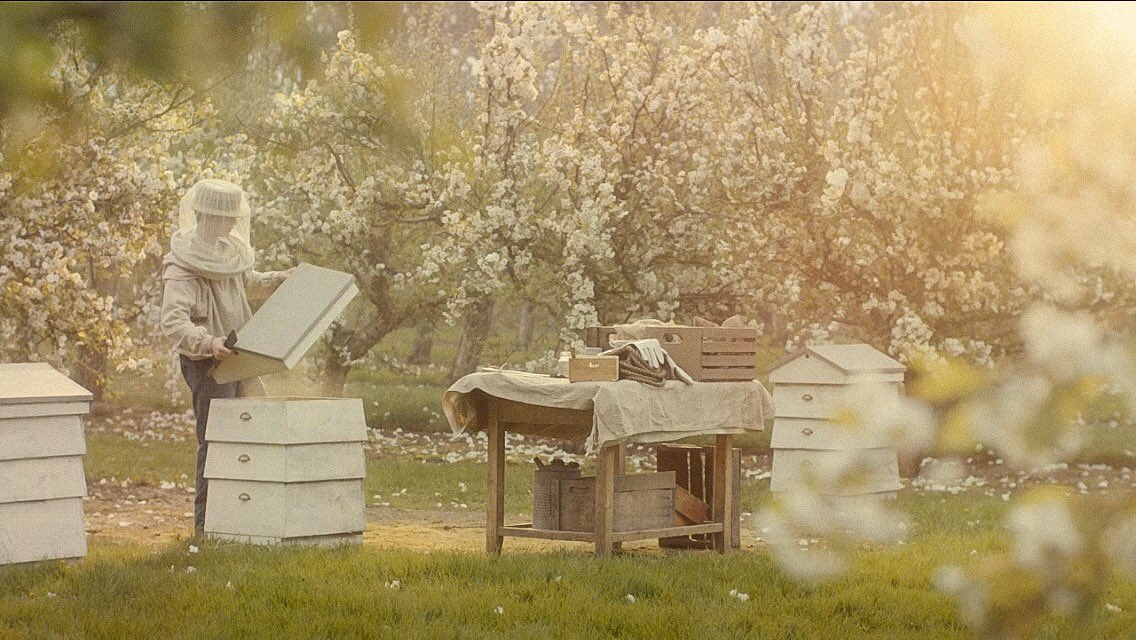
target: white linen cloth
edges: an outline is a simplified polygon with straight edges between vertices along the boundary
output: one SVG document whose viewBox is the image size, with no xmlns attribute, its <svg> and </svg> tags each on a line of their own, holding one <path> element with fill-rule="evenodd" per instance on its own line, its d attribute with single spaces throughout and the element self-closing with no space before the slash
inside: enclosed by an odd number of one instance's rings
<svg viewBox="0 0 1136 640">
<path fill-rule="evenodd" d="M 458 380 L 444 393 L 443 408 L 453 433 L 484 430 L 475 391 L 479 391 L 494 397 L 540 406 L 592 411 L 593 425 L 586 441 L 586 450 L 590 453 L 609 444 L 626 442 L 647 443 L 670 442 L 691 436 L 729 434 L 763 430 L 766 417 L 772 415 L 772 400 L 767 390 L 758 381 L 720 382 L 695 382 L 689 385 L 671 379 L 661 388 L 626 380 L 614 382 L 571 382 L 563 378 L 514 371 L 484 371 L 467 375 Z M 569 427 L 561 431 L 546 428 L 538 430 L 541 435 L 570 438 L 581 435 Z"/>
</svg>

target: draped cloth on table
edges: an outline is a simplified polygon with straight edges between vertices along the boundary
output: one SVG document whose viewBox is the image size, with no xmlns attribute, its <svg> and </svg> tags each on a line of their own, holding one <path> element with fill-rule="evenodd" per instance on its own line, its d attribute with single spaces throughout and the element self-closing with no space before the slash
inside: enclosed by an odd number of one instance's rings
<svg viewBox="0 0 1136 640">
<path fill-rule="evenodd" d="M 454 434 L 483 430 L 485 426 L 477 398 L 478 392 L 495 397 L 538 406 L 592 411 L 593 423 L 585 444 L 589 453 L 608 444 L 627 442 L 642 443 L 671 442 L 692 436 L 734 434 L 763 430 L 765 417 L 772 415 L 772 399 L 766 389 L 757 381 L 722 382 L 695 382 L 692 386 L 673 380 L 659 388 L 628 380 L 613 382 L 570 382 L 566 379 L 522 372 L 502 371 L 485 371 L 467 375 L 456 381 L 443 395 L 443 409 Z M 542 429 L 539 434 L 553 437 L 574 438 L 581 434 L 567 426 L 561 433 L 554 429 Z"/>
</svg>

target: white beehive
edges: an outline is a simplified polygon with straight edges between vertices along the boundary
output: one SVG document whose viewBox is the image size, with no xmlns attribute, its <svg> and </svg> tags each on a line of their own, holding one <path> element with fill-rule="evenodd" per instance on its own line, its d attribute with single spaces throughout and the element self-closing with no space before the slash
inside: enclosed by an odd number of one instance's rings
<svg viewBox="0 0 1136 640">
<path fill-rule="evenodd" d="M 255 398 L 215 399 L 211 403 L 206 435 L 209 444 L 204 476 L 208 479 L 205 531 L 210 538 L 257 543 L 343 544 L 361 542 L 365 527 L 363 483 L 365 468 L 363 444 L 367 437 L 361 399 L 355 398 L 306 398 L 262 397 Z"/>
<path fill-rule="evenodd" d="M 86 490 L 82 458 L 86 451 L 81 417 L 89 412 L 92 394 L 45 363 L 0 364 L 0 565 L 52 559 L 84 557 L 87 552 L 82 503 Z"/>
<path fill-rule="evenodd" d="M 803 476 L 813 471 L 840 467 L 854 451 L 864 470 L 853 486 L 821 488 L 834 495 L 890 494 L 901 488 L 896 450 L 860 430 L 834 422 L 835 413 L 854 384 L 876 384 L 876 393 L 883 393 L 885 399 L 892 394 L 897 402 L 901 392 L 906 366 L 866 344 L 809 346 L 783 360 L 770 371 L 770 380 L 774 385 L 774 420 L 772 436 L 773 460 L 771 491 L 784 491 Z"/>
</svg>

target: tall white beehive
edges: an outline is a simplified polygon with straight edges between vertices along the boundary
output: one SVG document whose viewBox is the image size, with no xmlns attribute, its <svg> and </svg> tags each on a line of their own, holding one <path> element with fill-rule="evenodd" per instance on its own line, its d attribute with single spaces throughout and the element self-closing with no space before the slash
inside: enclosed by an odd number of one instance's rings
<svg viewBox="0 0 1136 640">
<path fill-rule="evenodd" d="M 835 422 L 837 410 L 849 395 L 850 387 L 861 383 L 877 385 L 876 392 L 899 401 L 906 366 L 866 344 L 810 346 L 792 355 L 770 369 L 770 380 L 774 385 L 774 421 L 772 435 L 773 461 L 771 491 L 785 491 L 812 469 L 829 469 L 841 466 L 853 450 L 859 459 L 868 463 L 853 486 L 820 487 L 823 492 L 835 495 L 891 494 L 901 488 L 896 450 L 858 429 Z"/>
<path fill-rule="evenodd" d="M 0 565 L 52 559 L 84 557 L 87 552 L 82 503 L 86 490 L 82 457 L 86 452 L 82 416 L 89 412 L 92 393 L 44 363 L 0 364 Z"/>
<path fill-rule="evenodd" d="M 365 526 L 363 482 L 366 473 L 363 445 L 367 437 L 361 398 L 307 398 L 261 397 L 212 400 L 206 431 L 208 449 L 205 472 L 208 483 L 205 531 L 210 538 L 257 543 L 336 544 L 361 542 Z"/>
</svg>

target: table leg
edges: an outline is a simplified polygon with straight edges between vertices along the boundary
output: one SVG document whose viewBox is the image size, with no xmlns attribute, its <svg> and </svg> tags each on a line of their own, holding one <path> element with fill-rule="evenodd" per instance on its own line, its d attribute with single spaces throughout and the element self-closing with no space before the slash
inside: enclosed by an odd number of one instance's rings
<svg viewBox="0 0 1136 640">
<path fill-rule="evenodd" d="M 597 452 L 596 471 L 595 516 L 595 556 L 602 557 L 610 555 L 612 551 L 613 513 L 614 497 L 614 480 L 615 464 L 618 452 L 616 446 L 604 446 Z"/>
<path fill-rule="evenodd" d="M 486 403 L 487 411 L 487 419 L 486 430 L 488 438 L 486 510 L 486 549 L 488 553 L 500 553 L 502 547 L 503 537 L 500 532 L 504 524 L 504 462 L 505 456 L 504 439 L 504 431 L 500 426 L 498 419 L 498 407 L 495 398 L 489 398 Z"/>
<path fill-rule="evenodd" d="M 626 445 L 622 443 L 615 445 L 616 451 L 614 463 L 614 475 L 621 475 L 626 473 Z M 613 551 L 618 551 L 622 549 L 622 542 L 613 542 L 612 547 Z"/>
<path fill-rule="evenodd" d="M 734 517 L 733 510 L 733 489 L 734 491 L 732 456 L 732 435 L 717 435 L 714 459 L 714 509 L 715 520 L 723 523 L 724 532 L 712 534 L 714 546 L 720 553 L 725 554 L 731 550 L 732 544 L 731 535 Z"/>
</svg>

